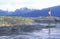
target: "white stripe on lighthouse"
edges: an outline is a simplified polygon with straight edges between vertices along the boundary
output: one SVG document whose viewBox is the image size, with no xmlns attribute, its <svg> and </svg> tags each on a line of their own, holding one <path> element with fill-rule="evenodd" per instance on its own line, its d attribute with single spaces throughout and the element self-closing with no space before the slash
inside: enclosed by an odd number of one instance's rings
<svg viewBox="0 0 60 39">
<path fill-rule="evenodd" d="M 49 10 L 48 15 L 49 16 L 51 16 L 51 10 Z"/>
</svg>

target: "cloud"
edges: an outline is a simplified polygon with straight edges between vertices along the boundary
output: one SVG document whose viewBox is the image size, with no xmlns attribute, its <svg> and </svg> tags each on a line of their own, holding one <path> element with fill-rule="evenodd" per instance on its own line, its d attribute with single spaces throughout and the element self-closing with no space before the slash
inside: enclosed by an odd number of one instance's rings
<svg viewBox="0 0 60 39">
<path fill-rule="evenodd" d="M 25 7 L 36 9 L 40 9 L 50 7 L 58 5 L 60 5 L 60 0 L 0 0 L 0 9 L 6 10 L 9 9 L 7 10 L 12 11 L 18 8 Z"/>
</svg>

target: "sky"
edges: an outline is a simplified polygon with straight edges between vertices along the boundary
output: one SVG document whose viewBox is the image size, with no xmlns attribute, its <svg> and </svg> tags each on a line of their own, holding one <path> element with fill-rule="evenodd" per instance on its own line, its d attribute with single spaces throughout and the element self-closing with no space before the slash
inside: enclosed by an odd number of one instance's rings
<svg viewBox="0 0 60 39">
<path fill-rule="evenodd" d="M 51 7 L 60 5 L 60 0 L 0 0 L 0 9 L 4 10 L 13 11 L 17 9 L 19 9 L 25 7 L 32 9 L 41 9 Z"/>
</svg>

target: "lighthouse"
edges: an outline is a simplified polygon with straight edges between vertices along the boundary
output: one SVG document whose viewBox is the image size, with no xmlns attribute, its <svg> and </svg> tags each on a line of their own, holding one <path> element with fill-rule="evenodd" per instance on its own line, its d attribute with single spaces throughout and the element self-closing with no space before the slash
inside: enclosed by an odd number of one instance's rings
<svg viewBox="0 0 60 39">
<path fill-rule="evenodd" d="M 51 10 L 49 8 L 48 15 L 49 16 L 51 16 Z"/>
</svg>

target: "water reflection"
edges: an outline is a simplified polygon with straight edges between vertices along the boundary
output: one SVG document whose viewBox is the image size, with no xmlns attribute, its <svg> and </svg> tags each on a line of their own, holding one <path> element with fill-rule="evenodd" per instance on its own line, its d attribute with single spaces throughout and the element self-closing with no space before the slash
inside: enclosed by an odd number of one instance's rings
<svg viewBox="0 0 60 39">
<path fill-rule="evenodd" d="M 60 31 L 59 27 L 60 27 L 58 24 L 56 28 L 51 28 L 51 32 L 49 36 L 48 31 L 48 29 L 36 30 L 35 30 L 32 32 L 23 32 L 23 34 L 16 35 L 8 36 L 0 36 L 0 39 L 60 39 Z"/>
</svg>

